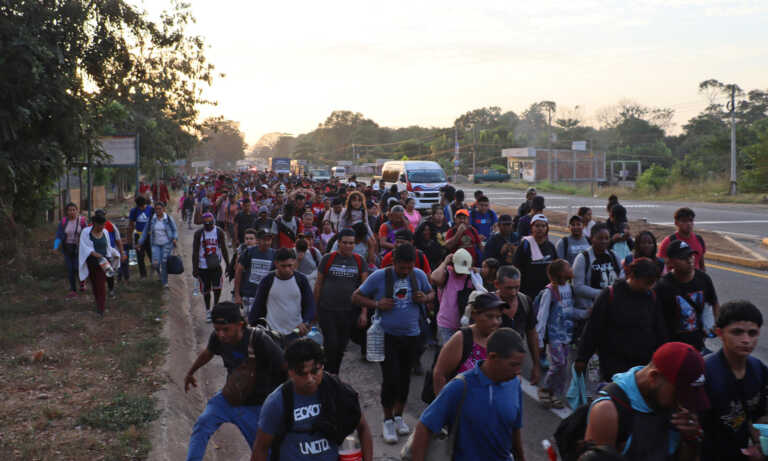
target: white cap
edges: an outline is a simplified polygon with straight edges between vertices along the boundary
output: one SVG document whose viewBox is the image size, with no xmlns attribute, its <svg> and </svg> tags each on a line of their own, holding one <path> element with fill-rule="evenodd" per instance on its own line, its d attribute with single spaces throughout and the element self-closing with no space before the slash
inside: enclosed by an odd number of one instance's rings
<svg viewBox="0 0 768 461">
<path fill-rule="evenodd" d="M 452 259 L 453 263 L 454 270 L 457 274 L 466 275 L 470 274 L 471 270 L 472 264 L 473 259 L 470 253 L 465 249 L 461 248 L 455 252 Z"/>
<path fill-rule="evenodd" d="M 537 214 L 533 216 L 531 220 L 531 224 L 532 224 L 538 221 L 542 221 L 546 223 L 548 223 L 548 220 L 546 216 L 542 214 Z"/>
</svg>

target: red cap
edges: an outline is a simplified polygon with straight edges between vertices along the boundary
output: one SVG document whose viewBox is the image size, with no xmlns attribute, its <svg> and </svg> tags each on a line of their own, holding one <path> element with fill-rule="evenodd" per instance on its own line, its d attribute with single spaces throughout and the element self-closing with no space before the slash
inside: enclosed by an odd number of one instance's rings
<svg viewBox="0 0 768 461">
<path fill-rule="evenodd" d="M 686 409 L 696 412 L 706 410 L 710 406 L 708 397 L 705 390 L 705 370 L 704 361 L 700 353 L 694 348 L 688 344 L 679 342 L 669 342 L 657 349 L 652 358 L 652 362 L 665 378 L 674 385 L 678 402 Z"/>
<path fill-rule="evenodd" d="M 470 214 L 468 210 L 464 209 L 460 209 L 455 212 L 455 216 L 457 216 L 461 214 L 467 216 L 468 218 Z"/>
</svg>

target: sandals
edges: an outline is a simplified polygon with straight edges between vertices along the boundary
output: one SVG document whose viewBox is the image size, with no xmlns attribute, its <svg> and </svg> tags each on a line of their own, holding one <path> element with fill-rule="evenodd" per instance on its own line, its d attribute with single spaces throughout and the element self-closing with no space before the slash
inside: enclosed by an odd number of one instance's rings
<svg viewBox="0 0 768 461">
<path fill-rule="evenodd" d="M 553 397 L 549 391 L 543 389 L 539 389 L 537 393 L 539 402 L 544 408 L 549 409 L 552 405 L 553 401 Z"/>
<path fill-rule="evenodd" d="M 555 409 L 561 409 L 565 406 L 563 401 L 559 397 L 552 395 L 552 393 L 547 390 L 543 389 L 539 389 L 537 393 L 540 404 L 546 409 L 554 408 Z"/>
</svg>

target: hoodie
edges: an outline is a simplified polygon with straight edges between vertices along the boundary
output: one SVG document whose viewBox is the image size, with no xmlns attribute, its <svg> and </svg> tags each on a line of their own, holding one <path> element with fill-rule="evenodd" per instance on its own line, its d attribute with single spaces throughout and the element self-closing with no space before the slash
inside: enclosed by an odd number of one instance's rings
<svg viewBox="0 0 768 461">
<path fill-rule="evenodd" d="M 633 292 L 625 280 L 620 279 L 610 287 L 603 290 L 596 300 L 590 317 L 579 341 L 577 361 L 587 362 L 596 351 L 599 357 L 601 377 L 603 381 L 609 381 L 613 375 L 635 366 L 649 363 L 654 351 L 667 340 L 666 326 L 659 301 L 653 292 Z"/>
</svg>

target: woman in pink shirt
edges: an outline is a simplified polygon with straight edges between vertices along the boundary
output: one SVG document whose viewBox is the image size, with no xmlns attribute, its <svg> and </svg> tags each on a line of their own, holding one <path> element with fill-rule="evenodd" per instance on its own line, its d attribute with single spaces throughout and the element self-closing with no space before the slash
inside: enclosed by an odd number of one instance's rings
<svg viewBox="0 0 768 461">
<path fill-rule="evenodd" d="M 419 211 L 415 209 L 415 199 L 411 198 L 408 198 L 405 203 L 405 217 L 410 223 L 414 230 L 419 226 L 422 216 Z"/>
</svg>

